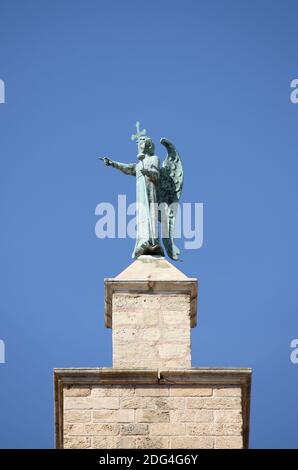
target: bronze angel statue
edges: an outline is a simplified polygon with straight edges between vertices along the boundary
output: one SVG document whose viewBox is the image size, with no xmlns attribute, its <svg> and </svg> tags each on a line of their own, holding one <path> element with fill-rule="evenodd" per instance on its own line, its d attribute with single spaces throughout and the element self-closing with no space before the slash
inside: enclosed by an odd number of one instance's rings
<svg viewBox="0 0 298 470">
<path fill-rule="evenodd" d="M 137 158 L 139 162 L 127 164 L 114 161 L 106 157 L 100 158 L 107 165 L 117 169 L 127 175 L 136 176 L 136 242 L 132 257 L 137 258 L 142 255 L 157 255 L 164 256 L 164 251 L 160 241 L 158 226 L 158 222 L 161 222 L 161 234 L 164 246 L 169 257 L 175 260 L 179 259 L 180 252 L 174 241 L 174 234 L 175 220 L 178 204 L 182 189 L 183 183 L 183 168 L 181 159 L 175 147 L 169 140 L 162 138 L 159 142 L 164 145 L 167 151 L 167 156 L 161 167 L 159 159 L 155 154 L 155 147 L 151 138 L 147 136 L 145 130 L 140 131 L 139 122 L 137 122 L 137 133 L 131 136 L 133 140 L 137 140 L 138 152 Z"/>
</svg>

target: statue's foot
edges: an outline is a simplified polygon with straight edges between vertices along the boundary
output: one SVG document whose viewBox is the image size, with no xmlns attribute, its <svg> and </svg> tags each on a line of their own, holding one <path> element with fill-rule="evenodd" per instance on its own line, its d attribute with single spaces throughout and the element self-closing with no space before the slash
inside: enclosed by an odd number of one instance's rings
<svg viewBox="0 0 298 470">
<path fill-rule="evenodd" d="M 142 242 L 144 243 L 139 243 L 136 248 L 134 253 L 134 257 L 137 258 L 142 255 L 148 254 L 147 251 L 149 246 L 149 242 Z"/>
<path fill-rule="evenodd" d="M 136 248 L 134 255 L 135 259 L 142 255 L 162 256 L 163 257 L 165 256 L 164 251 L 162 247 L 159 243 L 155 243 L 153 246 L 149 241 L 141 244 Z"/>
<path fill-rule="evenodd" d="M 150 252 L 149 254 L 157 256 L 157 255 L 165 257 L 164 251 L 161 245 L 157 244 L 152 246 L 150 245 L 148 248 Z"/>
</svg>

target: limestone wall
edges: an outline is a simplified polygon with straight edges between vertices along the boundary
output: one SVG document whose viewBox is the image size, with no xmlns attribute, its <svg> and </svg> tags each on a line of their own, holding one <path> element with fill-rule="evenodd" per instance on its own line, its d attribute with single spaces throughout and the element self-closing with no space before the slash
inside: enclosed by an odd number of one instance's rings
<svg viewBox="0 0 298 470">
<path fill-rule="evenodd" d="M 124 293 L 113 294 L 112 306 L 113 314 L 113 329 L 112 333 L 113 343 L 113 367 L 130 368 L 145 367 L 156 368 L 179 367 L 189 368 L 191 364 L 190 333 L 190 296 L 186 294 L 159 294 L 151 295 L 147 293 L 134 294 Z"/>
<path fill-rule="evenodd" d="M 63 385 L 63 448 L 166 448 L 243 448 L 243 404 L 242 389 L 240 385 L 225 386 L 215 385 L 155 385 Z"/>
</svg>

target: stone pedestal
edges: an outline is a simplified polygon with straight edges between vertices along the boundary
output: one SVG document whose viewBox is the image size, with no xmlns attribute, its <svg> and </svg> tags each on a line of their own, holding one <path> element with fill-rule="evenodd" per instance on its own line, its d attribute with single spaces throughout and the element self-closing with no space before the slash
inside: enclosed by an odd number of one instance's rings
<svg viewBox="0 0 298 470">
<path fill-rule="evenodd" d="M 56 431 L 56 448 L 103 448 L 107 449 L 132 448 L 192 449 L 211 448 L 242 448 L 248 446 L 250 379 L 251 371 L 247 369 L 199 369 L 195 368 L 182 370 L 118 369 L 55 369 Z"/>
<path fill-rule="evenodd" d="M 250 397 L 251 369 L 234 368 L 191 368 L 190 330 L 196 325 L 197 313 L 197 280 L 187 277 L 163 258 L 143 256 L 115 278 L 105 280 L 105 325 L 112 329 L 113 345 L 113 367 L 94 369 L 54 369 L 56 448 L 103 448 L 107 449 L 140 448 L 144 449 L 157 448 L 165 449 L 238 448 L 248 448 Z"/>
<path fill-rule="evenodd" d="M 169 263 L 166 259 L 149 256 L 142 256 L 115 278 L 105 280 L 105 322 L 106 326 L 113 329 L 113 367 L 128 368 L 166 368 L 170 367 L 185 368 L 191 368 L 190 328 L 196 326 L 197 296 L 197 280 L 189 278 Z"/>
</svg>

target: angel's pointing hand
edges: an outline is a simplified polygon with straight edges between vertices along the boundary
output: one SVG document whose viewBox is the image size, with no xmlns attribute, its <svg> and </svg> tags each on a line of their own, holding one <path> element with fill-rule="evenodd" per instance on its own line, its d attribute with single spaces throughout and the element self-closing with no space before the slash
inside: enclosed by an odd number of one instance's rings
<svg viewBox="0 0 298 470">
<path fill-rule="evenodd" d="M 112 162 L 112 160 L 106 157 L 99 157 L 99 160 L 102 160 L 106 166 L 111 166 Z"/>
</svg>

